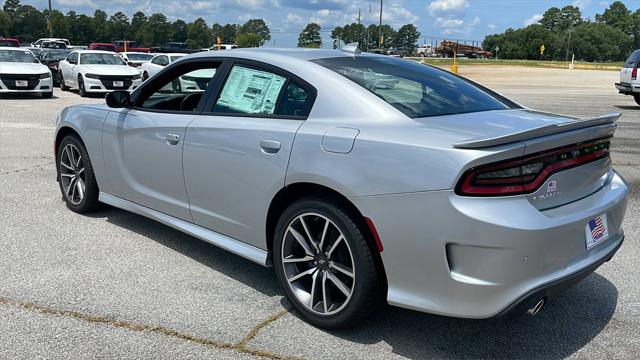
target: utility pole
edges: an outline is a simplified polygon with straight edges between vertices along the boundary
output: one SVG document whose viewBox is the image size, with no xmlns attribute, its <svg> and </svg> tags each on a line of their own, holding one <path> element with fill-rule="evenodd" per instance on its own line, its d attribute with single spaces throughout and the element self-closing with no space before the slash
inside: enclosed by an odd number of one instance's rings
<svg viewBox="0 0 640 360">
<path fill-rule="evenodd" d="M 47 24 L 49 32 L 49 37 L 53 37 L 53 31 L 51 23 L 52 5 L 51 0 L 48 0 L 48 9 Z"/>
<path fill-rule="evenodd" d="M 569 30 L 568 39 L 567 43 L 566 52 L 565 61 L 568 61 L 568 58 L 570 46 L 572 32 L 573 24 L 572 24 Z"/>
<path fill-rule="evenodd" d="M 379 24 L 379 29 L 378 48 L 381 49 L 382 49 L 383 43 L 382 26 L 383 12 L 383 0 L 380 0 L 380 5 Z"/>
</svg>

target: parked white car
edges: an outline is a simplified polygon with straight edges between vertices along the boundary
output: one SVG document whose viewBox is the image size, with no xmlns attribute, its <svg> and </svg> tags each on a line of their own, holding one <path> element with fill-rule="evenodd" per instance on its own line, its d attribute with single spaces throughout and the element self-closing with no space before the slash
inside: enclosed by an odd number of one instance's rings
<svg viewBox="0 0 640 360">
<path fill-rule="evenodd" d="M 103 93 L 115 90 L 124 90 L 131 91 L 136 89 L 142 83 L 140 71 L 130 66 L 116 53 L 107 51 L 85 50 L 80 51 L 73 51 L 63 60 L 59 64 L 59 77 L 62 91 L 65 91 L 71 88 L 78 88 L 80 96 L 85 97 L 89 93 Z"/>
<path fill-rule="evenodd" d="M 139 52 L 121 52 L 119 53 L 123 60 L 131 66 L 136 67 L 140 67 L 142 64 L 150 62 L 154 55 L 149 53 Z"/>
<path fill-rule="evenodd" d="M 162 54 L 157 54 L 147 63 L 142 64 L 141 68 L 141 72 L 144 80 L 146 80 L 150 77 L 156 74 L 160 71 L 166 66 L 184 56 L 188 54 L 180 53 L 164 53 Z"/>
<path fill-rule="evenodd" d="M 640 105 L 640 76 L 638 76 L 640 71 L 640 49 L 636 49 L 623 64 L 620 74 L 620 83 L 614 84 L 621 94 L 633 96 L 637 104 Z"/>
<path fill-rule="evenodd" d="M 25 49 L 12 47 L 0 47 L 0 94 L 9 93 L 33 93 L 40 94 L 47 99 L 53 96 L 53 86 L 52 75 L 49 69 L 46 65 L 41 64 L 31 51 Z"/>
<path fill-rule="evenodd" d="M 67 48 L 71 46 L 70 42 L 68 39 L 62 38 L 41 38 L 36 41 L 32 43 L 31 42 L 31 47 L 41 47 L 43 42 L 56 42 L 60 41 L 65 43 L 67 47 Z"/>
</svg>

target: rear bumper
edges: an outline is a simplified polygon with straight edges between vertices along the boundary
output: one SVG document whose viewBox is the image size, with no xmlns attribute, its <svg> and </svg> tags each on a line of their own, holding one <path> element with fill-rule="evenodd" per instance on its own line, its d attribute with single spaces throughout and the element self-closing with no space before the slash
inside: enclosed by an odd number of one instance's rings
<svg viewBox="0 0 640 360">
<path fill-rule="evenodd" d="M 617 88 L 619 92 L 619 93 L 627 95 L 633 95 L 640 94 L 640 84 L 619 83 L 615 83 L 616 90 Z"/>
<path fill-rule="evenodd" d="M 549 300 L 576 284 L 591 274 L 604 263 L 609 261 L 615 254 L 621 246 L 624 240 L 624 235 L 621 235 L 620 240 L 613 243 L 614 245 L 604 257 L 585 268 L 577 271 L 574 273 L 541 286 L 527 293 L 496 315 L 498 317 L 511 313 L 524 313 L 531 308 L 541 299 Z"/>
<path fill-rule="evenodd" d="M 551 295 L 561 288 L 558 284 L 569 286 L 584 273 L 588 273 L 613 256 L 623 239 L 622 225 L 629 191 L 627 183 L 612 170 L 610 177 L 601 189 L 582 199 L 549 210 L 541 211 L 535 208 L 526 197 L 519 196 L 495 198 L 462 197 L 449 190 L 351 198 L 354 203 L 376 226 L 384 247 L 381 255 L 388 283 L 387 299 L 390 304 L 420 311 L 442 315 L 467 318 L 490 318 L 509 311 L 515 307 L 547 292 Z M 589 220 L 606 213 L 609 238 L 587 250 L 585 229 Z"/>
</svg>

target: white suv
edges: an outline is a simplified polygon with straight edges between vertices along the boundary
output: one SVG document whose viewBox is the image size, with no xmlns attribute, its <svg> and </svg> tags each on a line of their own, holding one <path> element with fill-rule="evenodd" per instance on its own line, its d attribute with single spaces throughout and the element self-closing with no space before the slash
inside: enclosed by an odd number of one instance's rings
<svg viewBox="0 0 640 360">
<path fill-rule="evenodd" d="M 640 49 L 636 49 L 625 62 L 622 67 L 620 75 L 620 83 L 614 84 L 621 94 L 634 96 L 636 103 L 640 106 L 640 78 L 638 75 L 640 64 Z"/>
</svg>

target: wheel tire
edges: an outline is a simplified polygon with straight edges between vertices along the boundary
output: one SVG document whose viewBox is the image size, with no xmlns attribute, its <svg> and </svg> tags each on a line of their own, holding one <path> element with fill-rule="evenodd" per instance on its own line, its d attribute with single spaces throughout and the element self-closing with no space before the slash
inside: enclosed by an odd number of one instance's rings
<svg viewBox="0 0 640 360">
<path fill-rule="evenodd" d="M 321 328 L 330 329 L 336 329 L 354 326 L 369 316 L 381 303 L 379 280 L 380 275 L 377 270 L 372 247 L 357 224 L 353 215 L 339 204 L 316 198 L 304 198 L 295 202 L 286 209 L 280 217 L 274 234 L 273 251 L 274 268 L 278 279 L 288 299 L 294 306 L 306 321 Z M 309 261 L 286 265 L 295 267 L 294 273 L 303 272 L 315 267 L 321 284 L 324 279 L 328 285 L 331 279 L 325 278 L 325 273 L 331 272 L 333 277 L 337 275 L 343 276 L 333 267 L 333 259 L 338 263 L 337 257 L 343 254 L 351 255 L 354 269 L 349 269 L 354 274 L 352 281 L 346 280 L 350 285 L 351 293 L 332 314 L 320 314 L 318 310 L 313 311 L 300 301 L 289 283 L 287 274 L 283 264 L 284 249 L 282 244 L 292 243 L 291 237 L 285 240 L 285 236 L 293 236 L 289 231 L 289 226 L 294 227 L 300 216 L 316 216 L 317 214 L 332 222 L 332 228 L 336 229 L 344 236 L 349 252 L 339 249 L 342 244 L 337 247 L 333 254 L 329 253 L 324 262 L 319 262 L 317 267 Z M 318 308 L 323 312 L 327 312 L 324 304 L 329 302 L 334 296 L 326 297 L 322 290 L 318 290 L 322 299 L 316 304 L 311 300 L 311 308 Z M 328 232 L 327 239 L 320 252 L 316 257 L 321 256 L 331 245 Z M 313 273 L 306 277 L 309 283 L 313 283 L 316 278 Z M 341 297 L 338 287 L 331 282 L 335 294 Z M 328 269 L 320 270 L 321 264 L 332 263 Z M 309 226 L 318 229 L 319 223 Z M 313 289 L 306 295 L 313 294 Z"/>
<path fill-rule="evenodd" d="M 57 178 L 59 184 L 63 199 L 70 210 L 79 213 L 85 213 L 93 211 L 99 208 L 98 196 L 99 194 L 99 189 L 96 181 L 91 162 L 85 147 L 76 135 L 67 135 L 59 144 L 56 156 Z M 65 191 L 65 185 L 72 185 L 72 181 L 68 175 L 70 173 L 75 173 L 78 178 L 84 181 L 84 197 L 78 201 L 74 201 L 74 197 L 75 193 L 71 191 Z M 64 153 L 67 149 L 71 150 L 75 149 L 72 156 L 74 159 L 78 154 L 80 155 L 78 170 L 83 166 L 84 170 L 78 173 L 68 167 L 70 164 L 75 170 L 76 166 L 69 161 L 69 153 Z"/>
<path fill-rule="evenodd" d="M 52 98 L 53 94 L 53 91 L 49 92 L 46 92 L 42 93 L 42 97 L 45 98 Z"/>
<path fill-rule="evenodd" d="M 640 104 L 640 94 L 635 94 L 634 97 L 635 101 L 639 106 Z"/>
<path fill-rule="evenodd" d="M 59 72 L 59 77 L 60 87 L 61 91 L 68 91 L 69 89 L 69 87 L 65 85 L 65 82 L 63 77 L 62 72 Z"/>
<path fill-rule="evenodd" d="M 82 76 L 79 76 L 78 79 L 78 83 L 79 95 L 82 97 L 87 97 L 88 95 L 85 88 L 84 82 Z"/>
</svg>

